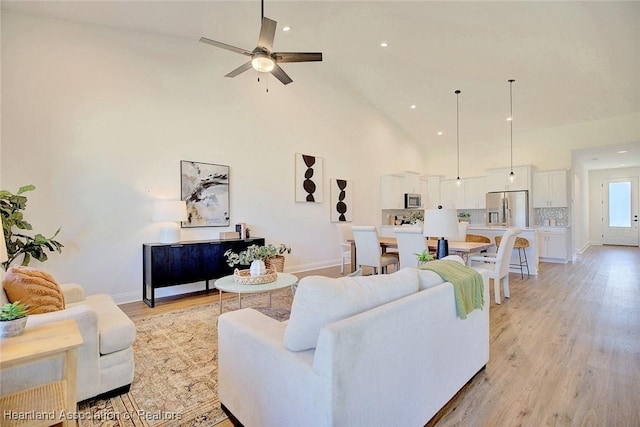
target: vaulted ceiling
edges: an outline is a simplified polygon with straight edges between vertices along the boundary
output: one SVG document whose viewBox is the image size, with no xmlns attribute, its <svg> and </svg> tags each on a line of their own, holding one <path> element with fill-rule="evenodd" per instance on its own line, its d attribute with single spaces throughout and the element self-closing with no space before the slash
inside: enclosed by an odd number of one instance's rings
<svg viewBox="0 0 640 427">
<path fill-rule="evenodd" d="M 456 89 L 460 89 L 461 130 L 468 142 L 504 139 L 505 121 L 509 111 L 509 79 L 513 78 L 514 128 L 523 131 L 549 128 L 639 113 L 640 106 L 640 2 L 530 2 L 332 1 L 266 1 L 264 15 L 279 22 L 274 48 L 279 51 L 322 51 L 325 59 L 321 64 L 288 64 L 286 68 L 295 82 L 309 78 L 304 71 L 308 67 L 325 67 L 416 140 L 429 145 L 442 144 L 442 138 L 455 134 Z M 203 36 L 251 50 L 256 44 L 260 22 L 260 1 L 150 1 L 20 2 L 2 0 L 2 9 L 43 15 L 189 39 L 196 43 Z M 203 53 L 220 58 L 212 74 L 220 78 L 246 60 L 238 55 L 209 46 Z M 251 71 L 235 78 L 255 81 Z M 285 25 L 292 28 L 288 33 L 280 31 Z"/>
</svg>

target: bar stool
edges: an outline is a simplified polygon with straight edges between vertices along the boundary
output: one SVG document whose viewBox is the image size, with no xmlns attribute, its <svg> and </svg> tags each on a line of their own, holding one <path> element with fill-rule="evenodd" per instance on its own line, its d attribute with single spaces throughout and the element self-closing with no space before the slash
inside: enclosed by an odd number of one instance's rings
<svg viewBox="0 0 640 427">
<path fill-rule="evenodd" d="M 521 277 L 523 280 L 523 267 L 526 267 L 527 275 L 530 276 L 530 273 L 526 254 L 526 250 L 529 246 L 529 241 L 525 238 L 517 237 L 514 246 L 514 250 L 518 249 L 519 263 L 517 264 L 510 264 L 511 266 L 518 267 L 521 272 Z M 496 246 L 500 246 L 501 236 L 496 236 L 495 238 Z"/>
</svg>

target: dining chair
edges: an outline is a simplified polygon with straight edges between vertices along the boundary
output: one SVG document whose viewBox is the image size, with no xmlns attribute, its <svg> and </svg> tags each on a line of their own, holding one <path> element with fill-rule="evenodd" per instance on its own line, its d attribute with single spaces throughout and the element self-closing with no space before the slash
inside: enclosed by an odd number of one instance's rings
<svg viewBox="0 0 640 427">
<path fill-rule="evenodd" d="M 337 226 L 339 234 L 341 258 L 341 274 L 344 274 L 345 259 L 350 262 L 351 258 L 351 244 L 348 240 L 353 240 L 353 234 L 351 229 L 352 225 L 348 223 L 338 223 Z"/>
<path fill-rule="evenodd" d="M 518 250 L 518 262 L 516 263 L 512 262 L 511 265 L 513 267 L 519 268 L 521 275 L 521 279 L 524 279 L 523 272 L 525 266 L 527 271 L 527 275 L 530 276 L 530 274 L 527 257 L 526 250 L 529 246 L 529 241 L 525 238 L 521 237 L 517 237 L 515 241 L 513 250 Z M 495 240 L 495 246 L 499 247 L 501 243 L 501 237 L 496 235 Z"/>
<path fill-rule="evenodd" d="M 416 254 L 422 253 L 426 249 L 428 250 L 427 242 L 426 238 L 423 234 L 423 227 L 397 227 L 393 229 L 397 242 L 399 257 L 399 268 L 418 267 L 419 263 Z"/>
<path fill-rule="evenodd" d="M 469 261 L 472 266 L 474 262 L 484 263 L 483 267 L 486 267 L 489 272 L 489 278 L 494 280 L 494 296 L 496 304 L 501 304 L 500 292 L 500 282 L 502 282 L 504 291 L 504 298 L 510 298 L 509 285 L 509 270 L 511 254 L 517 236 L 523 229 L 513 227 L 507 229 L 501 238 L 501 243 L 496 254 L 487 254 L 483 256 L 475 256 L 469 257 Z M 487 264 L 493 264 L 492 270 Z"/>
<path fill-rule="evenodd" d="M 352 230 L 355 242 L 357 254 L 357 266 L 353 266 L 359 268 L 363 266 L 372 267 L 374 274 L 386 273 L 388 266 L 394 264 L 397 271 L 399 260 L 397 254 L 381 253 L 381 248 L 378 233 L 375 226 L 352 226 Z"/>
</svg>

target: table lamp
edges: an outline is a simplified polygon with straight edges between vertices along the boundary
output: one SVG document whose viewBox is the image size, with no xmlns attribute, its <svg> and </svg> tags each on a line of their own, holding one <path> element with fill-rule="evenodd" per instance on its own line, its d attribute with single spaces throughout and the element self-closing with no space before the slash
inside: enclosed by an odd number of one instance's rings
<svg viewBox="0 0 640 427">
<path fill-rule="evenodd" d="M 447 238 L 451 238 L 458 235 L 458 226 L 457 211 L 454 209 L 442 209 L 441 207 L 437 209 L 425 209 L 423 235 L 431 237 L 438 237 L 436 256 L 439 260 L 448 255 L 448 243 Z"/>
<path fill-rule="evenodd" d="M 186 201 L 162 200 L 156 200 L 154 204 L 153 221 L 163 223 L 160 229 L 160 235 L 159 239 L 160 243 L 177 243 L 180 239 L 180 229 L 178 222 L 187 220 Z"/>
</svg>

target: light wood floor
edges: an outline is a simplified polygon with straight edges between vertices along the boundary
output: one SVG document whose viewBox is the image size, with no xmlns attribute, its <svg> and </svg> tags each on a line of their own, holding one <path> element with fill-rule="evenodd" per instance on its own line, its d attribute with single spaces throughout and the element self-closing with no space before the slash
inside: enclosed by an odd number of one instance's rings
<svg viewBox="0 0 640 427">
<path fill-rule="evenodd" d="M 604 246 L 590 248 L 573 263 L 565 264 L 541 263 L 540 275 L 521 280 L 519 274 L 511 274 L 511 298 L 496 306 L 491 297 L 490 324 L 491 357 L 487 367 L 455 397 L 439 415 L 436 426 L 605 426 L 640 427 L 640 249 Z M 159 303 L 154 310 L 140 302 L 123 305 L 123 309 L 132 317 L 173 310 L 218 300 L 216 295 L 183 298 Z M 339 269 L 326 269 L 308 273 L 339 276 Z M 215 427 L 231 427 L 230 421 L 223 421 Z"/>
</svg>

